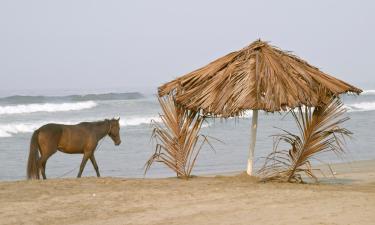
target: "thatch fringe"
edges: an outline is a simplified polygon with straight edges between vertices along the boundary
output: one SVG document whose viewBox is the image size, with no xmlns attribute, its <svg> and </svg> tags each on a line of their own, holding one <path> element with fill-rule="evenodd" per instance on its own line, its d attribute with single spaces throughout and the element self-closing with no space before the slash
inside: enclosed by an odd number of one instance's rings
<svg viewBox="0 0 375 225">
<path fill-rule="evenodd" d="M 322 105 L 320 94 L 324 91 L 324 95 L 333 96 L 349 92 L 359 94 L 362 90 L 329 75 L 325 73 L 289 52 L 283 51 L 262 41 L 258 40 L 241 50 L 230 53 L 225 56 L 220 58 L 201 68 L 163 85 L 159 89 L 159 96 L 163 96 L 178 89 L 179 91 L 176 96 L 176 101 L 183 106 L 188 109 L 197 111 L 202 110 L 205 115 L 228 117 L 241 115 L 245 110 L 252 109 L 264 110 L 268 112 L 272 112 L 292 109 L 303 105 L 308 106 L 318 106 Z"/>
</svg>

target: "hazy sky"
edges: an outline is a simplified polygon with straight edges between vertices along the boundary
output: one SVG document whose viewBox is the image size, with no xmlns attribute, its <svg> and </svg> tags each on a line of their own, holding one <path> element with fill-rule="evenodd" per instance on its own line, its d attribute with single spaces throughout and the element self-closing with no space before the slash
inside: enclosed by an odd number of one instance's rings
<svg viewBox="0 0 375 225">
<path fill-rule="evenodd" d="M 375 46 L 375 1 L 234 1 L 205 1 L 201 0 L 191 1 L 159 1 L 63 0 L 58 1 L 48 0 L 0 0 L 0 90 L 78 89 L 85 90 L 116 88 L 124 91 L 138 89 L 153 92 L 155 87 L 174 78 L 196 69 L 225 54 L 243 47 L 258 38 L 268 41 L 285 50 L 289 50 L 326 72 L 365 89 L 375 88 L 374 60 Z"/>
</svg>

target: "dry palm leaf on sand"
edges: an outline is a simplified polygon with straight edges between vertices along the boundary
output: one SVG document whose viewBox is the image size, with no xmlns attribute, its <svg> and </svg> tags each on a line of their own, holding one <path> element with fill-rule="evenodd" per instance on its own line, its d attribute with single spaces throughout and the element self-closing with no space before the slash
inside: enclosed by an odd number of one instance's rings
<svg viewBox="0 0 375 225">
<path fill-rule="evenodd" d="M 176 103 L 173 95 L 170 95 L 158 98 L 163 112 L 160 116 L 162 122 L 160 123 L 153 121 L 152 125 L 154 129 L 153 130 L 152 136 L 156 141 L 156 147 L 154 153 L 147 162 L 145 166 L 145 174 L 154 162 L 162 162 L 176 173 L 178 178 L 179 177 L 188 179 L 190 176 L 196 162 L 199 153 L 205 143 L 209 144 L 211 148 L 213 148 L 205 135 L 200 135 L 199 133 L 205 118 L 197 112 L 186 110 Z"/>
<path fill-rule="evenodd" d="M 268 155 L 263 166 L 258 172 L 263 181 L 274 180 L 290 182 L 303 182 L 302 177 L 304 175 L 311 178 L 317 182 L 317 178 L 314 174 L 310 160 L 315 159 L 320 154 L 326 152 L 332 152 L 338 154 L 344 153 L 345 138 L 353 134 L 348 130 L 339 126 L 350 118 L 344 115 L 346 110 L 339 98 L 328 98 L 327 104 L 314 109 L 309 107 L 299 107 L 290 111 L 298 127 L 299 134 L 294 134 L 285 130 L 280 134 L 274 136 L 275 140 L 273 152 Z M 279 150 L 279 146 L 280 142 L 285 142 L 290 145 L 290 149 L 286 150 Z"/>
</svg>

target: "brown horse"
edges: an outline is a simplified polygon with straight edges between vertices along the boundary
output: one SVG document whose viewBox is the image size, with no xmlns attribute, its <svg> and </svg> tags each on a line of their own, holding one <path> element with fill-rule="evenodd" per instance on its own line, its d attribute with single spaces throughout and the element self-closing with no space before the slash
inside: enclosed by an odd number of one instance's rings
<svg viewBox="0 0 375 225">
<path fill-rule="evenodd" d="M 97 176 L 100 177 L 99 170 L 94 156 L 94 152 L 100 140 L 107 135 L 110 136 L 116 146 L 120 145 L 121 141 L 119 133 L 120 130 L 119 119 L 114 119 L 95 122 L 84 122 L 74 125 L 52 124 L 47 124 L 41 127 L 34 132 L 31 139 L 27 170 L 27 179 L 39 179 L 40 170 L 44 179 L 46 179 L 45 169 L 48 158 L 59 150 L 59 151 L 70 154 L 83 154 L 83 158 L 81 163 L 79 172 L 77 177 L 81 177 L 84 168 L 88 159 L 90 159 L 95 169 Z M 41 156 L 39 157 L 38 148 Z"/>
</svg>

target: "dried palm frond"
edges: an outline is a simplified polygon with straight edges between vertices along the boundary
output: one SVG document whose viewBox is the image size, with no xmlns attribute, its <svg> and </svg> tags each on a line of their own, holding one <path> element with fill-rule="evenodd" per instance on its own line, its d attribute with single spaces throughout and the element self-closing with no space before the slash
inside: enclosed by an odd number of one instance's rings
<svg viewBox="0 0 375 225">
<path fill-rule="evenodd" d="M 241 115 L 245 111 L 250 109 L 257 110 L 263 110 L 268 112 L 283 111 L 303 105 L 315 107 L 320 105 L 319 99 L 321 89 L 324 89 L 326 95 L 333 95 L 337 96 L 343 93 L 351 92 L 359 94 L 362 90 L 327 74 L 291 53 L 270 45 L 266 42 L 258 40 L 240 50 L 232 52 L 218 59 L 199 69 L 182 76 L 159 87 L 159 97 L 180 89 L 176 96 L 176 101 L 188 109 L 197 111 L 200 110 L 206 115 L 211 115 L 219 117 L 229 117 Z"/>
<path fill-rule="evenodd" d="M 160 116 L 162 122 L 161 124 L 154 121 L 152 124 L 154 128 L 153 131 L 152 136 L 156 141 L 156 147 L 154 153 L 147 162 L 145 166 L 145 174 L 154 162 L 159 162 L 163 163 L 177 173 L 177 177 L 189 178 L 193 169 L 199 153 L 204 143 L 208 143 L 212 147 L 206 136 L 198 134 L 204 121 L 204 117 L 197 112 L 186 110 L 177 104 L 176 103 L 173 95 L 168 95 L 168 96 L 158 98 L 160 104 L 163 112 Z"/>
<path fill-rule="evenodd" d="M 290 111 L 298 127 L 299 134 L 294 134 L 284 129 L 282 134 L 275 135 L 274 149 L 272 153 L 267 156 L 264 165 L 258 172 L 263 181 L 272 180 L 277 180 L 291 182 L 302 182 L 302 174 L 317 181 L 317 177 L 314 174 L 310 160 L 315 158 L 319 154 L 325 152 L 332 152 L 339 155 L 344 152 L 345 137 L 353 134 L 348 130 L 339 126 L 350 118 L 343 115 L 346 111 L 340 99 L 333 97 L 327 100 L 327 105 L 321 106 L 314 109 L 307 107 L 299 107 Z M 288 150 L 279 150 L 279 145 L 281 141 L 285 142 L 292 147 Z"/>
</svg>

